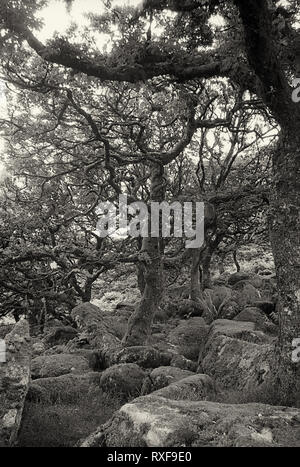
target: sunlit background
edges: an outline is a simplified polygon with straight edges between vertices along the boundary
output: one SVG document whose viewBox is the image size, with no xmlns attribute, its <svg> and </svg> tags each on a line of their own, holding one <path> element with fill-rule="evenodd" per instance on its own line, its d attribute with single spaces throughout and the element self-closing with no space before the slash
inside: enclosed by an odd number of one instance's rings
<svg viewBox="0 0 300 467">
<path fill-rule="evenodd" d="M 105 9 L 101 0 L 75 0 L 72 4 L 70 12 L 67 12 L 64 2 L 54 0 L 49 2 L 47 7 L 42 10 L 38 16 L 44 21 L 44 26 L 41 31 L 37 34 L 41 40 L 45 40 L 53 36 L 55 32 L 62 34 L 70 27 L 72 23 L 76 23 L 82 26 L 88 26 L 89 22 L 86 15 L 90 13 L 99 14 L 104 13 Z M 139 7 L 143 2 L 143 0 L 116 0 L 112 2 L 112 6 L 124 6 Z"/>
</svg>

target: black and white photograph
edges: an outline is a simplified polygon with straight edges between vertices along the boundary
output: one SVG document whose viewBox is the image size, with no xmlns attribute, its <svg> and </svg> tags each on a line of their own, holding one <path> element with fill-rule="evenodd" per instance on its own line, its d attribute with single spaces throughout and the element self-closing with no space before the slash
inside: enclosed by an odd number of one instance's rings
<svg viewBox="0 0 300 467">
<path fill-rule="evenodd" d="M 0 448 L 99 448 L 97 458 L 103 465 L 192 464 L 201 448 L 300 447 L 300 0 L 0 0 Z"/>
</svg>

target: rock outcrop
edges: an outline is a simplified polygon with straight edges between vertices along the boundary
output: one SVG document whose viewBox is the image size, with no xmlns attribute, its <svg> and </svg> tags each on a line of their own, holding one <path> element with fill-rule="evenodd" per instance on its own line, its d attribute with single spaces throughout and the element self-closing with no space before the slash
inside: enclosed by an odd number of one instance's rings
<svg viewBox="0 0 300 467">
<path fill-rule="evenodd" d="M 113 332 L 113 326 L 109 324 L 113 321 L 113 317 L 109 317 L 98 307 L 90 303 L 84 303 L 79 305 L 73 309 L 71 314 L 73 319 L 76 323 L 80 332 L 79 339 L 87 342 L 91 348 L 96 349 L 101 356 L 103 363 L 103 369 L 108 367 L 115 363 L 113 355 L 123 348 L 120 340 Z"/>
<path fill-rule="evenodd" d="M 271 375 L 273 351 L 272 338 L 267 336 L 260 331 L 255 330 L 255 323 L 249 322 L 222 320 L 217 320 L 212 324 L 206 344 L 202 348 L 199 357 L 199 371 L 203 372 L 213 377 L 222 387 L 227 389 L 244 390 L 252 391 L 257 389 L 264 383 L 266 383 Z"/>
<path fill-rule="evenodd" d="M 278 326 L 271 321 L 258 307 L 248 306 L 241 311 L 233 320 L 239 321 L 254 322 L 257 330 L 260 330 L 268 334 L 276 335 L 278 332 Z"/>
<path fill-rule="evenodd" d="M 132 346 L 130 347 L 126 347 L 114 353 L 111 358 L 114 364 L 129 363 L 134 363 L 143 368 L 156 368 L 160 366 L 169 365 L 171 360 L 171 354 L 165 353 L 167 352 L 162 352 L 150 346 Z"/>
<path fill-rule="evenodd" d="M 168 366 L 163 366 L 155 369 L 145 378 L 142 389 L 141 394 L 145 395 L 165 387 L 173 383 L 193 375 L 194 374 L 190 371 L 179 368 Z"/>
<path fill-rule="evenodd" d="M 60 326 L 56 327 L 50 328 L 49 332 L 46 335 L 43 340 L 43 342 L 47 348 L 52 347 L 55 345 L 62 345 L 68 343 L 68 342 L 76 337 L 78 333 L 77 330 L 70 326 Z"/>
<path fill-rule="evenodd" d="M 168 399 L 181 400 L 198 401 L 203 400 L 210 399 L 215 397 L 217 392 L 215 382 L 211 377 L 205 374 L 193 374 L 189 376 L 180 380 L 176 381 L 169 385 L 163 388 L 152 393 L 154 395 L 164 397 Z"/>
<path fill-rule="evenodd" d="M 260 299 L 261 296 L 260 293 L 250 282 L 246 281 L 239 281 L 233 286 L 232 295 L 233 299 L 238 305 L 240 309 L 241 310 L 248 305 L 250 305 L 254 302 Z"/>
<path fill-rule="evenodd" d="M 41 356 L 37 357 L 32 360 L 32 379 L 55 377 L 70 373 L 78 374 L 90 371 L 89 360 L 83 356 L 74 354 L 56 354 L 52 355 Z"/>
<path fill-rule="evenodd" d="M 14 445 L 16 442 L 26 396 L 30 381 L 30 365 L 31 353 L 29 331 L 29 326 L 27 321 L 23 320 L 16 324 L 10 333 L 5 336 L 5 344 L 6 349 L 5 356 L 5 362 L 0 363 L 0 447 L 6 447 Z"/>
<path fill-rule="evenodd" d="M 174 400 L 163 397 L 156 392 L 148 396 L 139 398 L 123 406 L 119 411 L 115 413 L 112 419 L 81 443 L 82 447 L 182 447 L 259 447 L 298 446 L 300 431 L 300 409 L 257 404 L 228 404 L 206 401 Z"/>
<path fill-rule="evenodd" d="M 230 299 L 232 295 L 232 289 L 223 285 L 215 285 L 210 289 L 206 289 L 205 291 L 206 295 L 209 295 L 211 299 L 212 304 L 213 304 L 217 311 Z"/>
<path fill-rule="evenodd" d="M 237 272 L 232 274 L 231 274 L 228 279 L 228 284 L 232 286 L 234 285 L 240 281 L 242 281 L 250 279 L 250 274 L 242 272 Z"/>
<path fill-rule="evenodd" d="M 55 377 L 42 378 L 32 381 L 29 387 L 27 398 L 28 401 L 33 402 L 56 403 L 57 401 L 71 403 L 82 397 L 82 394 L 88 393 L 92 387 L 99 387 L 101 375 L 101 373 L 95 372 L 88 372 L 90 373 L 76 374 L 71 373 Z"/>
<path fill-rule="evenodd" d="M 172 357 L 170 364 L 171 367 L 174 367 L 193 372 L 196 372 L 197 370 L 197 363 L 188 359 L 181 355 L 175 353 Z"/>
<path fill-rule="evenodd" d="M 182 355 L 186 358 L 190 360 L 197 360 L 199 354 L 199 350 L 201 343 L 205 343 L 208 335 L 209 330 L 209 326 L 205 322 L 203 318 L 199 317 L 194 317 L 185 321 L 181 321 L 179 325 L 175 329 L 171 331 L 168 337 L 168 341 L 173 344 L 175 349 L 177 353 Z"/>
<path fill-rule="evenodd" d="M 140 395 L 142 386 L 145 376 L 145 372 L 137 365 L 133 363 L 125 364 L 114 365 L 104 371 L 101 376 L 100 383 L 100 388 L 105 392 L 111 395 L 116 395 L 123 398 L 128 399 L 136 397 Z"/>
<path fill-rule="evenodd" d="M 178 302 L 177 313 L 180 317 L 184 318 L 185 317 L 200 317 L 202 316 L 205 309 L 202 304 L 196 301 L 189 299 L 182 299 L 182 300 Z"/>
</svg>

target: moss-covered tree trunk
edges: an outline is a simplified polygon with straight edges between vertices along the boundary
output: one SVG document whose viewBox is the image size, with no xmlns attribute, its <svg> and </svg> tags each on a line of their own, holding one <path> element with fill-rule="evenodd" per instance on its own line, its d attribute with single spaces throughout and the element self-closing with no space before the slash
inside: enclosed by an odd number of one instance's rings
<svg viewBox="0 0 300 467">
<path fill-rule="evenodd" d="M 238 260 L 237 253 L 237 249 L 235 249 L 232 254 L 233 260 L 236 268 L 236 272 L 240 272 L 241 268 Z"/>
<path fill-rule="evenodd" d="M 201 285 L 200 261 L 201 249 L 192 249 L 191 271 L 190 288 L 190 296 L 191 300 L 198 301 L 201 297 L 202 294 Z"/>
<path fill-rule="evenodd" d="M 210 202 L 205 202 L 204 207 L 204 215 L 205 219 L 204 228 L 204 243 L 200 248 L 191 250 L 192 254 L 191 271 L 190 294 L 191 299 L 196 301 L 203 298 L 203 290 L 211 286 L 210 266 L 213 252 L 217 245 L 216 241 L 212 243 L 211 238 L 216 229 L 216 212 L 214 207 Z"/>
<path fill-rule="evenodd" d="M 191 278 L 190 287 L 190 295 L 191 299 L 196 301 L 202 298 L 204 288 L 211 288 L 211 278 L 210 267 L 212 255 L 209 246 L 207 246 L 199 249 L 192 250 Z"/>
<path fill-rule="evenodd" d="M 152 237 L 149 231 L 149 237 L 143 238 L 141 251 L 139 255 L 140 261 L 139 268 L 142 268 L 143 274 L 144 285 L 142 298 L 139 304 L 129 320 L 126 334 L 123 340 L 125 346 L 145 345 L 151 333 L 151 328 L 154 316 L 159 306 L 161 300 L 163 287 L 162 242 L 160 238 Z M 152 201 L 161 203 L 164 199 L 165 193 L 164 170 L 162 165 L 153 165 L 152 169 L 150 197 Z"/>
<path fill-rule="evenodd" d="M 273 195 L 271 203 L 270 233 L 276 269 L 279 296 L 280 334 L 277 346 L 276 361 L 274 371 L 280 397 L 282 402 L 293 404 L 300 394 L 300 363 L 293 360 L 293 340 L 300 338 L 300 204 L 300 104 L 293 101 L 286 65 L 279 50 L 278 37 L 278 31 L 272 10 L 272 2 L 265 0 L 233 0 L 239 10 L 245 33 L 245 48 L 249 62 L 259 80 L 258 92 L 273 114 L 281 128 L 281 135 L 279 145 L 273 159 Z M 299 57 L 299 51 L 294 42 L 293 51 L 291 47 L 291 69 L 297 65 Z"/>
<path fill-rule="evenodd" d="M 143 295 L 145 287 L 144 268 L 143 266 L 139 261 L 136 266 L 137 282 L 140 293 Z M 138 251 L 141 251 L 142 249 L 142 243 L 143 241 L 141 237 L 140 237 L 138 238 L 137 239 L 137 245 Z"/>
<path fill-rule="evenodd" d="M 202 258 L 201 264 L 202 272 L 202 287 L 203 289 L 207 288 L 211 288 L 212 284 L 211 279 L 211 269 L 212 251 L 210 247 L 208 246 L 203 253 Z"/>
<path fill-rule="evenodd" d="M 270 224 L 272 246 L 277 274 L 279 298 L 280 333 L 277 347 L 275 372 L 279 388 L 279 396 L 282 403 L 291 404 L 300 399 L 300 362 L 293 361 L 293 343 L 295 339 L 300 338 L 300 138 L 295 131 L 283 132 L 280 143 L 273 162 L 274 174 L 274 184 Z"/>
</svg>

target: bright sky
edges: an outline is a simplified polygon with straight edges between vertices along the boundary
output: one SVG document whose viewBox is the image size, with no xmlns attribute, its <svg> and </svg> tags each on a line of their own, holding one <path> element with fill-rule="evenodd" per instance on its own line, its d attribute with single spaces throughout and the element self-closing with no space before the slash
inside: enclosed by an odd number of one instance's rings
<svg viewBox="0 0 300 467">
<path fill-rule="evenodd" d="M 84 16 L 84 14 L 93 12 L 96 13 L 100 13 L 104 12 L 102 2 L 97 0 L 74 0 L 70 14 L 67 13 L 65 4 L 61 1 L 54 0 L 49 2 L 48 6 L 41 11 L 38 17 L 42 19 L 44 23 L 43 29 L 37 34 L 40 39 L 45 40 L 51 37 L 55 32 L 64 33 L 73 21 L 85 26 L 89 23 Z"/>
<path fill-rule="evenodd" d="M 89 13 L 100 14 L 105 12 L 105 9 L 101 0 L 76 0 L 73 2 L 71 12 L 67 13 L 65 4 L 61 1 L 54 0 L 50 0 L 47 7 L 41 11 L 39 17 L 44 20 L 45 26 L 37 35 L 43 41 L 53 36 L 53 32 L 64 33 L 73 21 L 82 26 L 87 26 L 89 23 L 85 15 Z M 130 6 L 139 7 L 143 2 L 143 0 L 113 0 L 113 6 Z"/>
</svg>

